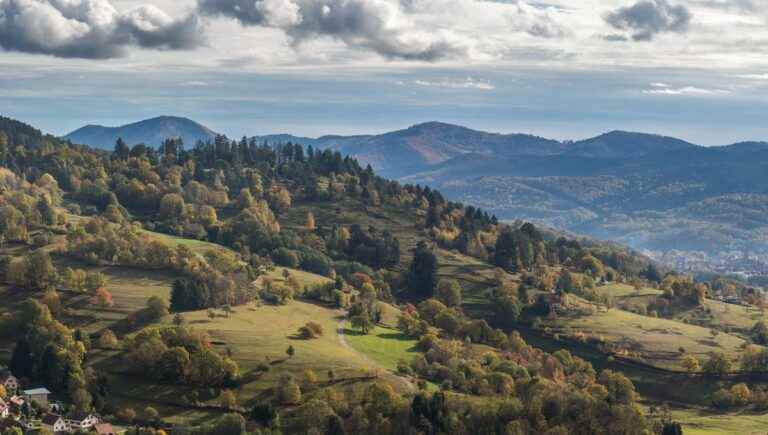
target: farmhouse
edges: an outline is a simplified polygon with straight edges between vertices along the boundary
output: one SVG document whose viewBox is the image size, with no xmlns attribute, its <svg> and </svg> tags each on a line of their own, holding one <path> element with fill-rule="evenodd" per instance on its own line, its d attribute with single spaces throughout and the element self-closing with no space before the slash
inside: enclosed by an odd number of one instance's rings
<svg viewBox="0 0 768 435">
<path fill-rule="evenodd" d="M 18 379 L 12 375 L 12 373 L 8 370 L 2 370 L 0 373 L 0 384 L 2 384 L 6 390 L 7 394 L 13 395 L 17 393 L 19 385 Z"/>
<path fill-rule="evenodd" d="M 48 398 L 51 393 L 45 388 L 37 388 L 33 389 L 25 390 L 23 394 L 26 400 L 31 402 L 35 402 L 45 408 L 49 407 L 48 406 Z"/>
<path fill-rule="evenodd" d="M 69 428 L 67 423 L 61 416 L 53 414 L 48 414 L 42 418 L 41 427 L 55 434 L 55 433 L 68 432 Z"/>
<path fill-rule="evenodd" d="M 96 415 L 92 413 L 86 413 L 80 412 L 78 413 L 71 414 L 67 417 L 67 421 L 72 431 L 79 430 L 87 430 L 92 428 L 100 422 L 100 418 Z"/>
</svg>

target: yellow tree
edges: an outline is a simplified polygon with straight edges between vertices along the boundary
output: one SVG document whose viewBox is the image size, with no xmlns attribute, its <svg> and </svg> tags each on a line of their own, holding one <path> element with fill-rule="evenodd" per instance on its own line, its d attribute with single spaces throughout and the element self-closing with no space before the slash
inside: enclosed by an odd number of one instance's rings
<svg viewBox="0 0 768 435">
<path fill-rule="evenodd" d="M 681 362 L 682 367 L 689 373 L 694 373 L 700 371 L 701 367 L 700 361 L 695 357 L 691 355 L 686 355 Z"/>
<path fill-rule="evenodd" d="M 307 230 L 312 231 L 316 230 L 316 223 L 315 218 L 312 212 L 308 212 L 306 218 L 306 228 Z"/>
</svg>

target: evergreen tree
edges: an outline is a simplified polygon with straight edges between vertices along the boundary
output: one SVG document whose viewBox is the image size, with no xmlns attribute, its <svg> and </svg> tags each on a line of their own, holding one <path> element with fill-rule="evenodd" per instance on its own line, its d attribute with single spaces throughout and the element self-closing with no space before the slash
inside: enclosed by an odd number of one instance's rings
<svg viewBox="0 0 768 435">
<path fill-rule="evenodd" d="M 431 297 L 434 293 L 437 283 L 438 260 L 435 254 L 427 245 L 424 241 L 420 241 L 416 248 L 414 258 L 410 267 L 408 278 L 408 285 L 410 289 L 425 297 Z"/>
</svg>

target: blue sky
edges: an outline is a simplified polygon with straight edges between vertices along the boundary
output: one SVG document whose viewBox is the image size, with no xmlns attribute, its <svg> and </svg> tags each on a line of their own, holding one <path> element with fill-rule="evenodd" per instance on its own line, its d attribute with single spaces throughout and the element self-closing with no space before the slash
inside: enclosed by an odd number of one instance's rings
<svg viewBox="0 0 768 435">
<path fill-rule="evenodd" d="M 159 115 L 188 116 L 230 136 L 287 132 L 300 135 L 378 133 L 433 119 L 491 131 L 531 133 L 561 139 L 579 139 L 617 128 L 672 135 L 711 146 L 744 140 L 768 140 L 768 16 L 764 2 L 743 0 L 594 0 L 549 2 L 458 0 L 194 0 L 167 1 L 50 0 L 0 0 L 0 107 L 0 114 L 24 120 L 54 134 L 63 134 L 89 123 L 117 125 Z"/>
</svg>

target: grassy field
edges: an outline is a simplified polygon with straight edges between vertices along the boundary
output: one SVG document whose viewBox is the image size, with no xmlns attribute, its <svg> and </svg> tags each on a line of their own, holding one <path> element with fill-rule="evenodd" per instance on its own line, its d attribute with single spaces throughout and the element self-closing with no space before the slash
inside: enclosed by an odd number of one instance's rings
<svg viewBox="0 0 768 435">
<path fill-rule="evenodd" d="M 662 294 L 662 291 L 652 288 L 647 287 L 637 290 L 631 285 L 620 283 L 614 283 L 606 285 L 600 286 L 595 289 L 600 295 L 609 295 L 616 299 L 619 299 L 627 297 L 646 296 L 650 295 L 654 296 Z"/>
<path fill-rule="evenodd" d="M 589 337 L 600 337 L 606 342 L 614 344 L 631 352 L 629 356 L 663 368 L 679 369 L 681 353 L 678 349 L 682 348 L 688 353 L 706 361 L 710 352 L 721 351 L 735 359 L 739 355 L 741 347 L 746 343 L 743 339 L 732 334 L 720 333 L 713 335 L 710 329 L 671 320 L 638 315 L 617 309 L 612 309 L 605 312 L 600 312 L 590 315 L 560 316 L 553 320 L 548 320 L 543 323 L 554 331 L 571 336 L 579 332 Z"/>
<path fill-rule="evenodd" d="M 395 329 L 380 327 L 376 327 L 369 334 L 365 335 L 355 330 L 345 329 L 346 341 L 356 350 L 364 354 L 383 367 L 392 371 L 396 370 L 398 361 L 403 360 L 409 362 L 419 352 L 416 347 L 417 341 L 404 335 L 399 331 Z"/>
<path fill-rule="evenodd" d="M 741 413 L 721 414 L 695 409 L 686 409 L 682 410 L 672 410 L 673 417 L 683 425 L 685 435 L 729 435 L 733 434 L 744 435 L 764 435 L 768 430 L 768 414 Z"/>
<path fill-rule="evenodd" d="M 294 301 L 284 306 L 239 306 L 228 318 L 222 311 L 213 319 L 209 318 L 207 311 L 185 312 L 184 316 L 190 326 L 208 332 L 215 347 L 224 352 L 230 353 L 239 366 L 243 376 L 242 385 L 236 391 L 240 405 L 247 407 L 262 399 L 269 398 L 274 388 L 278 386 L 280 375 L 288 373 L 301 380 L 306 369 L 311 368 L 319 378 L 319 387 L 329 386 L 328 370 L 334 370 L 336 380 L 333 386 L 344 389 L 357 388 L 369 382 L 364 379 L 373 367 L 368 359 L 353 349 L 342 346 L 337 333 L 337 329 L 342 313 L 322 306 L 300 301 Z M 123 406 L 129 406 L 146 398 L 157 403 L 159 411 L 171 421 L 202 421 L 210 415 L 210 411 L 185 409 L 194 390 L 188 387 L 175 385 L 163 385 L 121 374 L 119 370 L 112 372 L 112 385 L 125 395 L 116 399 Z M 319 339 L 307 340 L 297 338 L 296 331 L 308 321 L 318 322 L 323 328 L 324 334 Z M 204 391 L 197 396 L 202 403 L 215 404 L 218 399 L 217 394 L 209 395 Z M 121 367 L 112 357 L 102 360 L 99 364 L 106 369 Z M 262 372 L 256 369 L 264 363 L 271 368 L 268 372 Z M 285 351 L 292 345 L 296 353 L 290 358 Z"/>
</svg>

